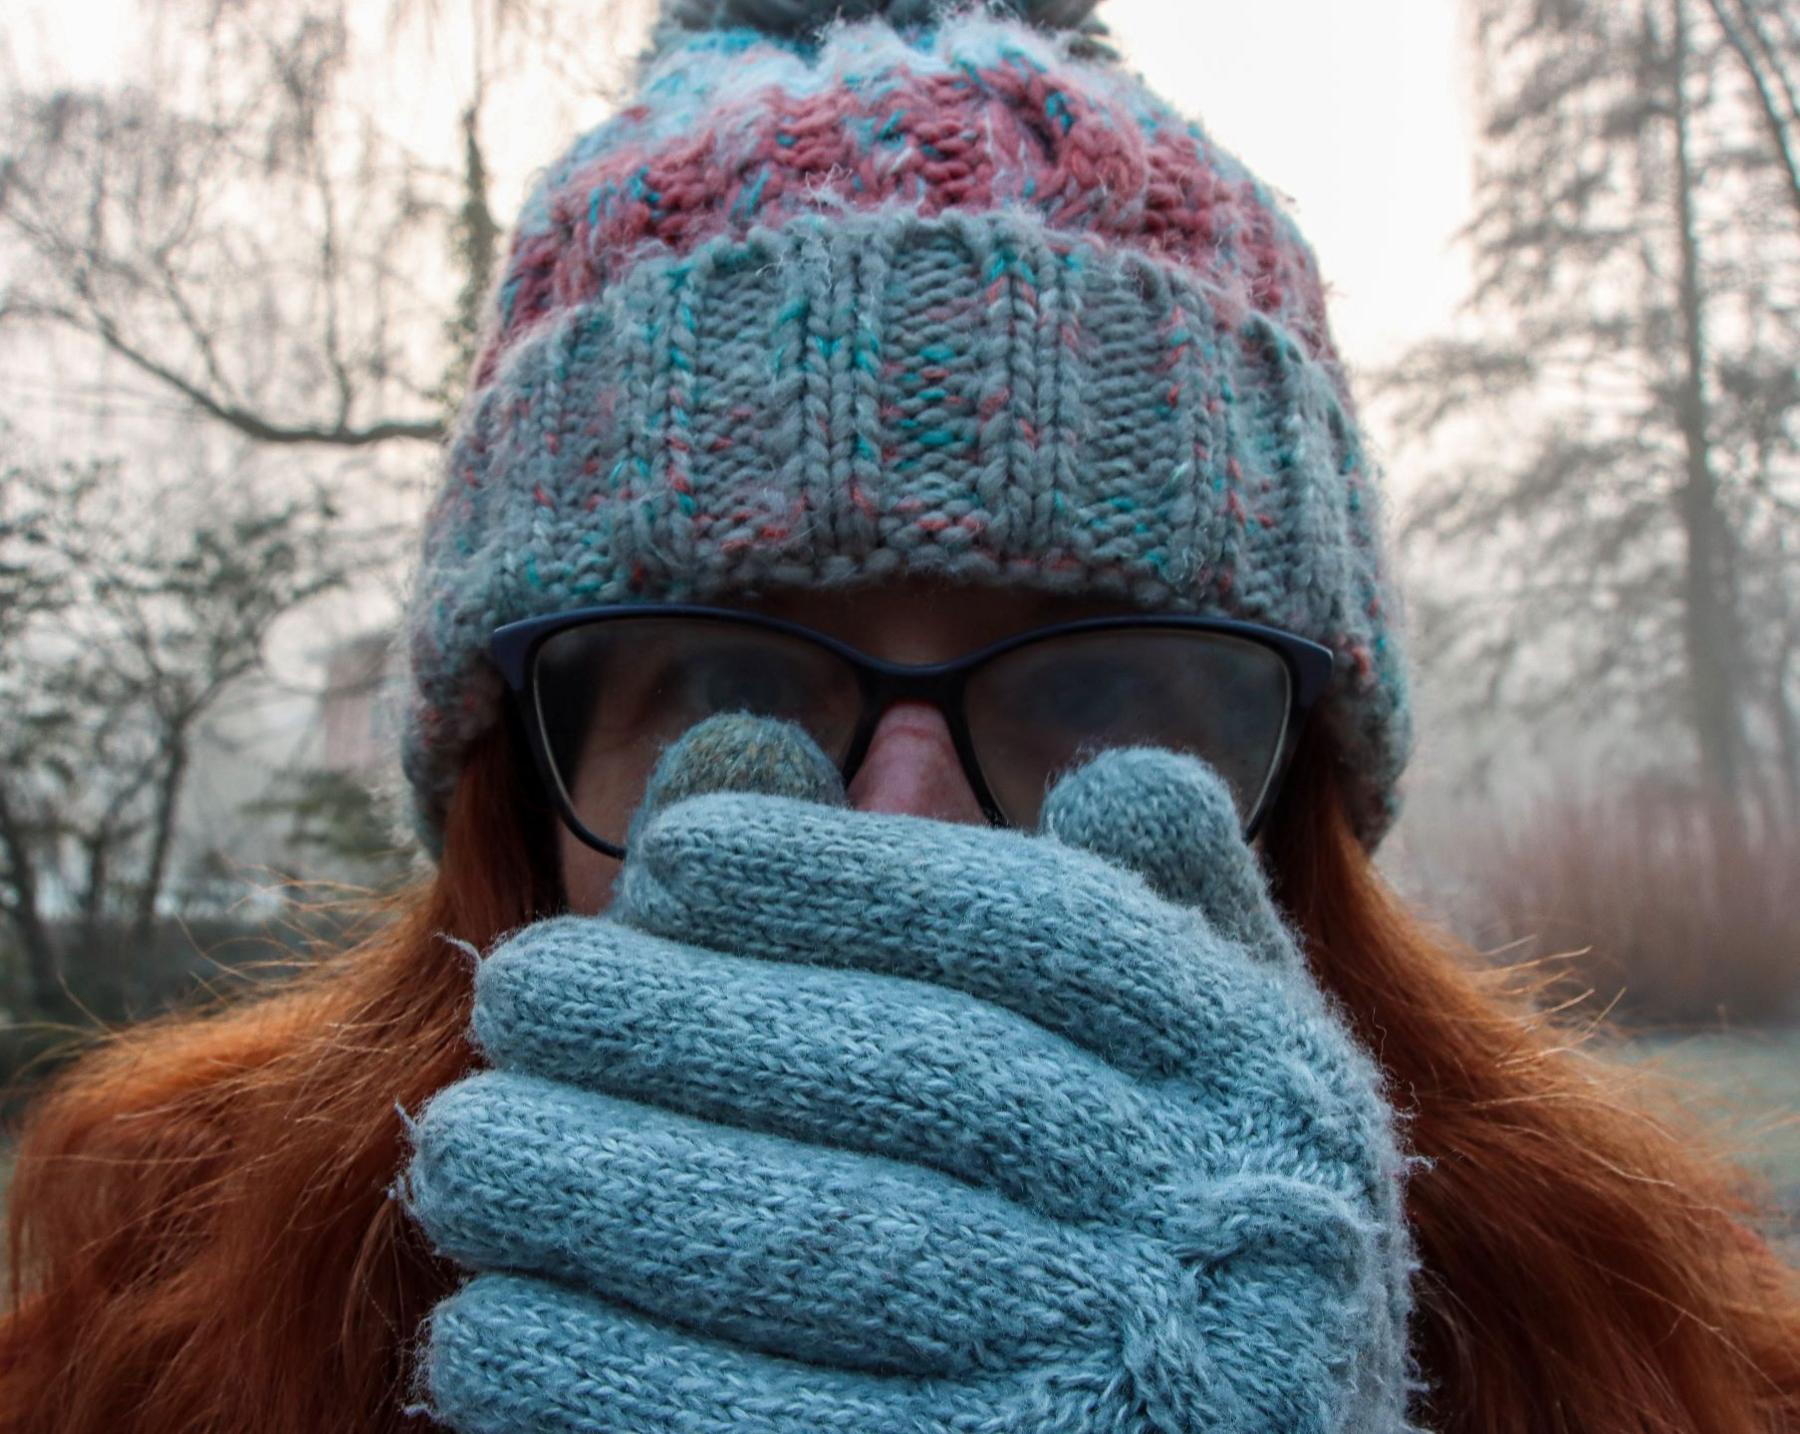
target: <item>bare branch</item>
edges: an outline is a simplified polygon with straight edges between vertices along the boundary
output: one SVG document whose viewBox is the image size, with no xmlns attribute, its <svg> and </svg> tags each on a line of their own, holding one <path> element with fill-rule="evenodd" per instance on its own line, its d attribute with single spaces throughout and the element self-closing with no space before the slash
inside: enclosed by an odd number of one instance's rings
<svg viewBox="0 0 1800 1434">
<path fill-rule="evenodd" d="M 321 444 L 344 447 L 362 447 L 401 438 L 435 443 L 442 438 L 446 428 L 443 419 L 387 419 L 364 425 L 340 424 L 334 427 L 281 423 L 209 393 L 149 355 L 123 336 L 107 316 L 91 311 L 83 315 L 62 307 L 20 300 L 13 306 L 19 315 L 56 318 L 92 336 L 135 367 L 182 395 L 194 406 L 252 440 L 275 444 Z"/>
<path fill-rule="evenodd" d="M 1800 101 L 1766 38 L 1761 32 L 1753 11 L 1745 4 L 1743 29 L 1726 10 L 1725 0 L 1706 0 L 1718 25 L 1738 58 L 1757 95 L 1763 118 L 1795 208 L 1795 218 L 1800 221 L 1800 161 L 1790 127 L 1800 123 Z M 1785 89 L 1786 113 L 1779 107 L 1771 83 L 1772 79 Z M 1754 50 L 1748 28 L 1758 42 Z"/>
</svg>

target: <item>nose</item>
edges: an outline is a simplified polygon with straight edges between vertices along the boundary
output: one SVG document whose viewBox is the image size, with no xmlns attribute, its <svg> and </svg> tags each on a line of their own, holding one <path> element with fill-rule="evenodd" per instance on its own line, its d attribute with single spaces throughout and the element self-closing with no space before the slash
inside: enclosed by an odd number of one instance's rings
<svg viewBox="0 0 1800 1434">
<path fill-rule="evenodd" d="M 949 821 L 980 823 L 986 819 L 966 777 L 945 720 L 937 708 L 922 702 L 897 702 L 883 712 L 863 760 L 849 786 L 848 795 L 855 810 L 907 814 Z"/>
</svg>

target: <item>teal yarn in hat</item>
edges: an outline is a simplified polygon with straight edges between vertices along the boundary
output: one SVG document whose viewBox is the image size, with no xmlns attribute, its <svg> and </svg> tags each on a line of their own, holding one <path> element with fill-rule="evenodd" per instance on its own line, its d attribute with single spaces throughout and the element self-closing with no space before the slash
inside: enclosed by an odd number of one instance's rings
<svg viewBox="0 0 1800 1434">
<path fill-rule="evenodd" d="M 470 745 L 498 719 L 503 687 L 485 649 L 501 622 L 593 603 L 728 599 L 778 587 L 839 588 L 905 575 L 1114 596 L 1151 610 L 1217 613 L 1281 626 L 1330 646 L 1338 664 L 1321 706 L 1362 839 L 1373 848 L 1391 823 L 1410 742 L 1408 683 L 1384 549 L 1379 481 L 1330 332 L 1318 267 L 1305 239 L 1265 185 L 1117 61 L 1088 0 L 1025 0 L 952 8 L 909 0 L 666 0 L 630 101 L 542 171 L 518 221 L 425 528 L 405 620 L 411 670 L 401 751 L 421 840 L 436 855 L 451 791 Z"/>
</svg>

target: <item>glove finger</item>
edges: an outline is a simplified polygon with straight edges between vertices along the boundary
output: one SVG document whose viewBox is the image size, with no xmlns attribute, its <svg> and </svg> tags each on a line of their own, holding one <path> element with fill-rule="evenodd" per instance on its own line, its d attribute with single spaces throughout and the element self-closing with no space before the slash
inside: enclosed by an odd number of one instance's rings
<svg viewBox="0 0 1800 1434">
<path fill-rule="evenodd" d="M 1370 1157 L 1382 1142 L 1370 1125 L 1385 1108 L 1366 1094 L 1381 1085 L 1380 1073 L 1314 982 L 1298 946 L 1272 898 L 1259 857 L 1242 836 L 1241 817 L 1229 787 L 1213 768 L 1192 755 L 1155 747 L 1107 750 L 1064 777 L 1047 797 L 1041 821 L 1044 833 L 1141 872 L 1165 897 L 1200 907 L 1210 926 L 1227 934 L 1248 954 L 1265 959 L 1286 987 L 1288 1010 L 1271 1032 L 1262 1066 L 1245 1075 L 1280 1149 L 1296 1146 L 1302 1128 L 1281 1128 L 1296 1110 L 1304 1112 L 1306 1148 L 1349 1167 L 1378 1189 Z"/>
<path fill-rule="evenodd" d="M 1154 748 L 1110 749 L 1062 777 L 1048 794 L 1040 816 L 1041 832 L 1135 871 L 1165 898 L 1198 907 L 1217 928 L 1266 959 L 1288 959 L 1293 943 L 1274 906 L 1257 854 L 1242 837 L 1242 820 L 1229 786 L 1215 770 L 1192 755 Z"/>
<path fill-rule="evenodd" d="M 768 960 L 851 967 L 943 985 L 1007 1007 L 1141 1079 L 1158 1080 L 1220 1063 L 1238 1067 L 1266 1039 L 1276 976 L 1198 920 L 1091 853 L 1023 833 L 882 814 L 840 811 L 782 798 L 714 794 L 683 801 L 646 822 L 619 877 L 612 914 L 629 925 L 679 941 Z"/>
<path fill-rule="evenodd" d="M 695 1331 L 788 1357 L 853 1368 L 937 1375 L 1016 1366 L 1096 1342 L 1112 1324 L 1105 1259 L 1097 1235 L 1043 1217 L 935 1171 L 721 1125 L 527 1076 L 489 1070 L 440 1091 L 421 1113 L 408 1180 L 409 1207 L 441 1253 L 470 1267 L 534 1272 L 635 1306 Z"/>
<path fill-rule="evenodd" d="M 906 1431 L 910 1434 L 1083 1434 L 1118 1424 L 1117 1372 L 1097 1360 L 1031 1370 L 923 1380 L 895 1374 L 870 1375 L 780 1358 L 692 1334 L 624 1307 L 535 1279 L 493 1273 L 479 1276 L 432 1311 L 422 1369 L 434 1420 L 469 1434 L 595 1434 L 602 1430 L 646 1434 L 817 1434 L 821 1430 Z"/>
<path fill-rule="evenodd" d="M 935 1167 L 1059 1219 L 1101 1218 L 1190 1156 L 1190 1122 L 1158 1096 L 1109 1064 L 1001 1006 L 940 986 L 873 973 L 773 963 L 676 944 L 601 918 L 563 917 L 533 924 L 496 948 L 478 971 L 473 1029 L 493 1064 L 738 1126 Z"/>
</svg>

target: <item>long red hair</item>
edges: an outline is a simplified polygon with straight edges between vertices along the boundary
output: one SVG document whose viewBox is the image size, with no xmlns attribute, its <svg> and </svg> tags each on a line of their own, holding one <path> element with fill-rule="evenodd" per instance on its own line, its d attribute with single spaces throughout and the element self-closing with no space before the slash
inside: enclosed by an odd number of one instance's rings
<svg viewBox="0 0 1800 1434">
<path fill-rule="evenodd" d="M 0 1429 L 10 1434 L 381 1431 L 431 1427 L 405 1412 L 419 1322 L 459 1276 L 429 1251 L 388 1192 L 407 1151 L 401 1114 L 468 1069 L 469 962 L 463 951 L 556 909 L 561 899 L 510 731 L 499 726 L 467 765 L 449 818 L 444 861 L 433 879 L 392 897 L 384 927 L 277 989 L 119 1032 L 85 1055 L 36 1098 L 20 1130 L 9 1217 L 10 1312 L 0 1317 Z M 1267 840 L 1280 895 L 1307 937 L 1314 968 L 1407 1099 L 1411 1147 L 1436 1163 L 1412 1176 L 1408 1204 L 1423 1258 L 1415 1338 L 1436 1395 L 1419 1418 L 1443 1434 L 1765 1433 L 1800 1430 L 1800 1280 L 1752 1229 L 1773 1200 L 1648 1072 L 1583 1053 L 1567 1017 L 1541 1008 L 1549 977 L 1491 966 L 1403 908 L 1374 870 L 1348 824 L 1327 748 L 1308 742 Z"/>
</svg>

